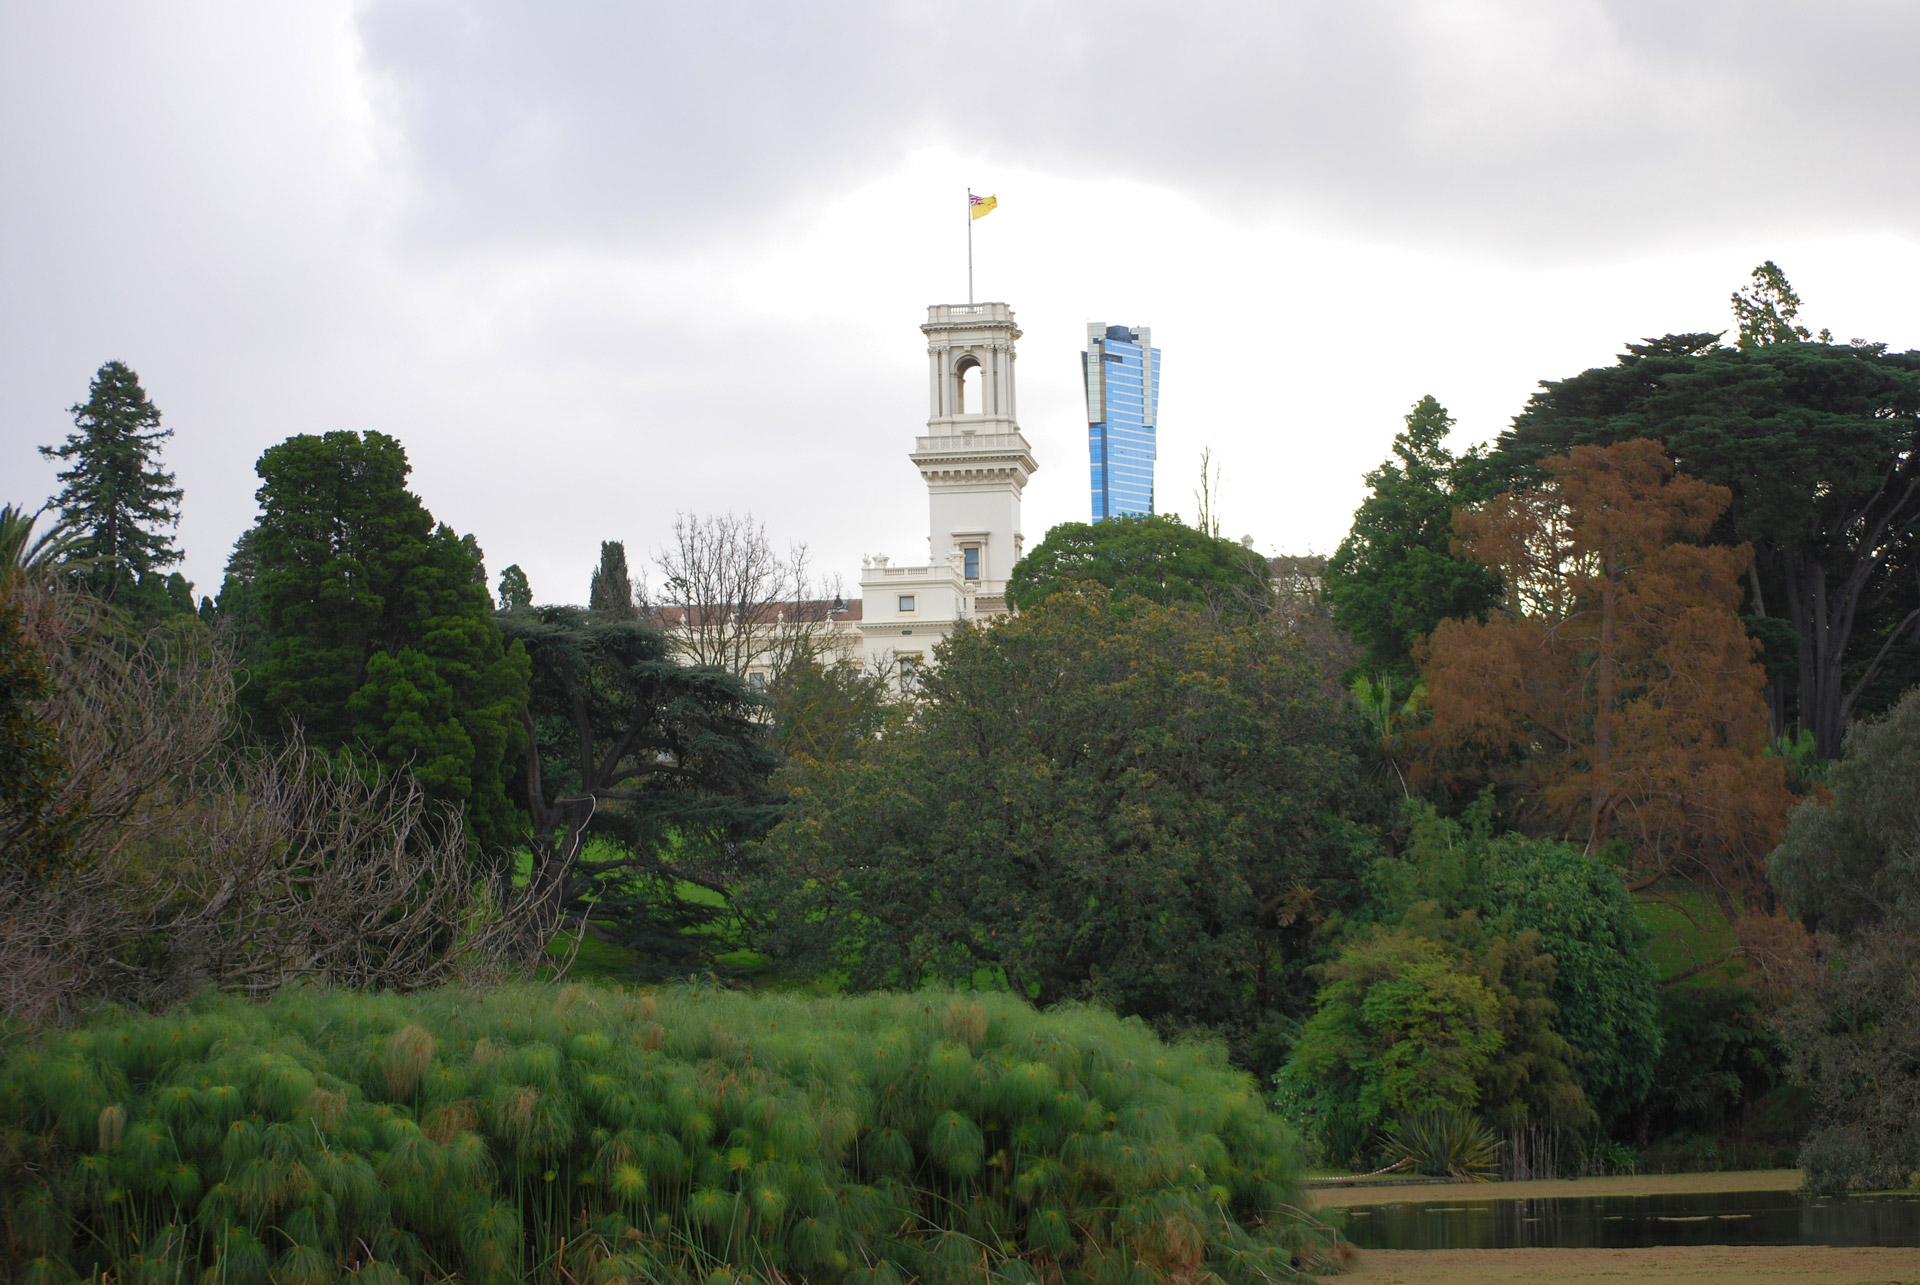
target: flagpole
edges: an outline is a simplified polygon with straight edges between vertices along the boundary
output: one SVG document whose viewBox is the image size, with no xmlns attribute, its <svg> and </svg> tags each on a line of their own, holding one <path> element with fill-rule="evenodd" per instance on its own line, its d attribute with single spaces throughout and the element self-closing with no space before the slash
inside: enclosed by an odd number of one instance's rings
<svg viewBox="0 0 1920 1285">
<path fill-rule="evenodd" d="M 971 231 L 974 220 L 972 204 L 973 196 L 971 189 L 968 189 L 966 206 L 968 253 L 968 273 L 969 307 L 973 304 L 974 287 L 973 278 L 973 252 Z"/>
</svg>

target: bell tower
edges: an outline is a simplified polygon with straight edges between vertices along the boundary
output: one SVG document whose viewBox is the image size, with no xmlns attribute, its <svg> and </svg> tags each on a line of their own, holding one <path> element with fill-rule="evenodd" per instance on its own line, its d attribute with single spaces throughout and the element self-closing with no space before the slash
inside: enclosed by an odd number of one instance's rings
<svg viewBox="0 0 1920 1285">
<path fill-rule="evenodd" d="M 926 435 L 918 437 L 911 457 L 929 488 L 929 551 L 932 564 L 957 563 L 978 615 L 989 616 L 1005 611 L 1005 583 L 1023 551 L 1020 511 L 1021 493 L 1037 465 L 1016 420 L 1015 343 L 1021 334 L 1006 303 L 932 305 L 922 329 L 928 340 L 930 409 Z"/>
<path fill-rule="evenodd" d="M 1015 416 L 1014 343 L 1021 335 L 1005 303 L 933 305 L 923 326 L 929 361 L 929 419 L 910 456 L 929 489 L 929 557 L 924 565 L 897 565 L 881 554 L 863 558 L 861 577 L 862 604 L 857 626 L 866 663 L 892 673 L 901 691 L 910 693 L 933 660 L 935 645 L 965 623 L 1006 613 L 1006 582 L 1023 549 L 1019 502 L 1027 479 L 1038 468 Z"/>
</svg>

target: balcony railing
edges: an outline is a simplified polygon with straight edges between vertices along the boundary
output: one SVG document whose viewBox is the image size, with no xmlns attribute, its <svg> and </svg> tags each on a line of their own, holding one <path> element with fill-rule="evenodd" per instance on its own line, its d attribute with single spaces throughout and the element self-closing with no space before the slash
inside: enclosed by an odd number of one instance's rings
<svg viewBox="0 0 1920 1285">
<path fill-rule="evenodd" d="M 1032 448 L 1022 434 L 974 434 L 960 433 L 916 437 L 915 454 L 945 453 L 962 454 L 992 453 L 997 454 L 1013 453 L 1028 454 Z"/>
</svg>

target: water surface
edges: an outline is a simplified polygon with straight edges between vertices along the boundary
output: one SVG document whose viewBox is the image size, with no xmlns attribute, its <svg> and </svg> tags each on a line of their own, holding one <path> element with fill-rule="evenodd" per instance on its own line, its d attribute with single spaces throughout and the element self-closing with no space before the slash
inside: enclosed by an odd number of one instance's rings
<svg viewBox="0 0 1920 1285">
<path fill-rule="evenodd" d="M 1795 1192 L 1757 1192 L 1468 1200 L 1429 1204 L 1411 1203 L 1352 1207 L 1346 1210 L 1345 1233 L 1362 1249 L 1636 1248 L 1685 1245 L 1809 1245 L 1891 1247 L 1920 1247 L 1920 1195 L 1824 1197 Z"/>
</svg>

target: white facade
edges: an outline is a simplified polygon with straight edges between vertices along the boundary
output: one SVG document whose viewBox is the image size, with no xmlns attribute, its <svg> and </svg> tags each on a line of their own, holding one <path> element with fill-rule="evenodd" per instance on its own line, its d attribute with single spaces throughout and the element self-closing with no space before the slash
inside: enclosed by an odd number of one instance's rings
<svg viewBox="0 0 1920 1285">
<path fill-rule="evenodd" d="M 925 435 L 917 437 L 909 457 L 918 468 L 929 492 L 928 558 L 925 564 L 896 566 L 885 556 L 862 559 L 863 616 L 859 624 L 864 662 L 897 670 L 903 686 L 911 688 L 918 672 L 931 662 L 933 644 L 960 624 L 1006 613 L 1005 584 L 1023 549 L 1019 502 L 1027 479 L 1038 467 L 1016 420 L 1014 344 L 1020 335 L 1010 308 L 1004 303 L 932 306 L 922 330 L 928 340 L 930 412 Z"/>
</svg>

